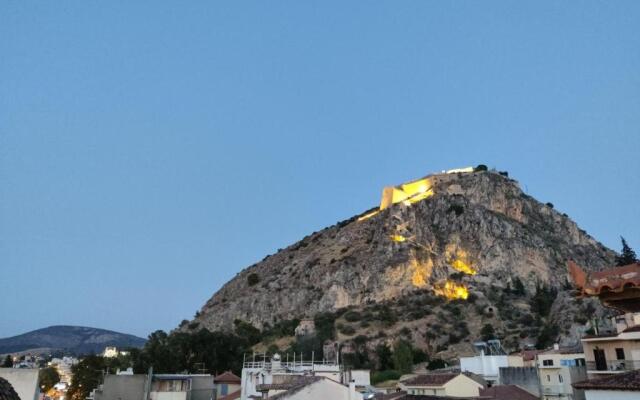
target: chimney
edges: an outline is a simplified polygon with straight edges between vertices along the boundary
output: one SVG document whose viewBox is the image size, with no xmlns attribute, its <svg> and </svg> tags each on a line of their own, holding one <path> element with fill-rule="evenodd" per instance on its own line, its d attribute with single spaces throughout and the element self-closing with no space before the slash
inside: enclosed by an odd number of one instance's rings
<svg viewBox="0 0 640 400">
<path fill-rule="evenodd" d="M 559 350 L 559 345 L 558 343 L 554 343 L 553 348 L 555 350 Z"/>
<path fill-rule="evenodd" d="M 357 399 L 356 392 L 356 387 L 355 380 L 351 379 L 349 383 L 349 388 L 348 399 L 351 400 L 355 400 Z"/>
</svg>

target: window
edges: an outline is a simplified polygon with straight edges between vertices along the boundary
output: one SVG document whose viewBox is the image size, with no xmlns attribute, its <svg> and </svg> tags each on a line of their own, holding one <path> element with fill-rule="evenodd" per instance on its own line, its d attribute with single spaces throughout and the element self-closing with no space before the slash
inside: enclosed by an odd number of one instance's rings
<svg viewBox="0 0 640 400">
<path fill-rule="evenodd" d="M 550 382 L 550 375 L 547 375 L 547 381 Z"/>
<path fill-rule="evenodd" d="M 543 366 L 553 366 L 553 360 L 551 359 L 544 359 L 543 362 Z"/>
<path fill-rule="evenodd" d="M 563 378 L 561 374 L 559 374 L 558 377 L 558 379 L 560 383 L 563 383 Z"/>
<path fill-rule="evenodd" d="M 617 348 L 615 349 L 616 353 L 617 360 L 625 360 L 625 356 L 624 349 L 622 348 Z"/>
<path fill-rule="evenodd" d="M 227 384 L 221 384 L 221 395 L 224 396 L 228 394 L 228 388 Z"/>
</svg>

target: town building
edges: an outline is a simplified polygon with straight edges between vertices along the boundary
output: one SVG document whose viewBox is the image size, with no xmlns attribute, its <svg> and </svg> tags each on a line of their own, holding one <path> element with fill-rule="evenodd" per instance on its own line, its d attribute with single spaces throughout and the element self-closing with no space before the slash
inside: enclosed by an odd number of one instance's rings
<svg viewBox="0 0 640 400">
<path fill-rule="evenodd" d="M 640 399 L 640 370 L 636 370 L 618 374 L 611 375 L 597 379 L 592 379 L 574 384 L 574 387 L 584 391 L 586 400 L 635 400 Z"/>
<path fill-rule="evenodd" d="M 254 361 L 244 361 L 241 377 L 241 400 L 248 400 L 255 396 L 262 397 L 266 390 L 267 395 L 278 394 L 274 392 L 278 386 L 264 386 L 282 384 L 288 386 L 303 382 L 297 380 L 301 377 L 317 377 L 326 378 L 347 388 L 352 382 L 355 387 L 369 385 L 369 371 L 363 370 L 356 372 L 345 370 L 336 361 L 305 361 L 297 359 L 282 361 L 280 354 L 274 354 L 270 360 Z M 327 384 L 321 383 L 322 387 Z"/>
<path fill-rule="evenodd" d="M 499 385 L 502 386 L 517 386 L 525 390 L 533 395 L 537 398 L 541 398 L 541 390 L 538 369 L 536 366 L 526 366 L 522 367 L 500 367 L 499 372 L 500 370 Z"/>
<path fill-rule="evenodd" d="M 103 353 L 103 357 L 108 358 L 114 358 L 118 356 L 118 351 L 116 347 L 114 347 L 108 346 L 110 347 L 106 347 Z"/>
<path fill-rule="evenodd" d="M 480 398 L 484 400 L 538 400 L 539 397 L 516 385 L 499 385 L 490 387 L 480 390 Z"/>
<path fill-rule="evenodd" d="M 409 395 L 424 395 L 439 396 L 462 397 L 475 397 L 479 396 L 480 390 L 486 387 L 486 382 L 479 377 L 469 373 L 451 372 L 453 373 L 436 373 L 420 374 L 399 382 L 397 387 Z"/>
<path fill-rule="evenodd" d="M 572 384 L 587 379 L 587 373 L 585 363 L 585 354 L 574 348 L 561 348 L 556 344 L 553 349 L 540 353 L 536 356 L 542 395 L 543 400 L 583 400 L 584 396 L 582 392 L 573 388 Z"/>
<path fill-rule="evenodd" d="M 177 374 L 151 374 L 132 374 L 106 375 L 102 384 L 92 392 L 88 400 L 118 400 L 131 399 L 154 400 L 211 400 L 215 394 L 213 376 L 209 375 Z"/>
<path fill-rule="evenodd" d="M 216 390 L 217 399 L 234 400 L 240 398 L 241 390 L 241 378 L 229 371 L 227 371 L 214 377 L 214 382 Z"/>
<path fill-rule="evenodd" d="M 500 368 L 505 367 L 524 367 L 523 356 L 516 354 L 507 356 L 498 340 L 491 340 L 486 342 L 476 342 L 474 345 L 478 353 L 476 356 L 460 358 L 460 370 L 472 373 L 481 377 L 491 385 L 499 383 Z"/>
<path fill-rule="evenodd" d="M 364 396 L 356 391 L 355 381 L 345 385 L 323 376 L 304 376 L 288 375 L 281 383 L 261 384 L 257 385 L 257 389 L 261 394 L 261 399 L 280 400 L 324 400 L 328 399 L 335 400 L 362 400 Z"/>
<path fill-rule="evenodd" d="M 573 384 L 574 388 L 584 390 L 586 400 L 615 400 L 640 399 L 640 348 L 640 327 L 637 315 L 620 315 L 615 319 L 616 333 L 610 334 L 585 336 L 582 340 L 586 361 L 589 380 Z M 568 264 L 569 272 L 581 297 L 598 297 L 604 306 L 615 309 L 624 314 L 640 313 L 640 262 L 623 266 L 610 268 L 599 272 L 587 273 L 571 260 Z"/>
<path fill-rule="evenodd" d="M 589 379 L 609 375 L 622 373 L 640 368 L 640 313 L 640 268 L 640 262 L 591 273 L 587 273 L 571 260 L 568 264 L 570 273 L 582 297 L 598 297 L 604 306 L 619 310 L 622 314 L 615 317 L 613 323 L 616 329 L 615 333 L 588 335 L 582 338 L 582 342 L 586 360 Z"/>
<path fill-rule="evenodd" d="M 627 328 L 622 331 L 611 334 L 595 335 L 589 335 L 582 338 L 582 341 L 586 359 L 587 371 L 589 378 L 596 378 L 600 376 L 621 373 L 633 370 L 640 369 L 640 325 Z"/>
</svg>

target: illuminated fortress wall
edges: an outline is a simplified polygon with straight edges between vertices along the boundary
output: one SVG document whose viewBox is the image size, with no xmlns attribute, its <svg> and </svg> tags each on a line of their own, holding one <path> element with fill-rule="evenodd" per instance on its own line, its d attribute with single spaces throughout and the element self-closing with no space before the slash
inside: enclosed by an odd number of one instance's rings
<svg viewBox="0 0 640 400">
<path fill-rule="evenodd" d="M 386 186 L 383 190 L 380 206 L 380 210 L 384 210 L 394 204 L 404 202 L 407 206 L 434 195 L 433 187 L 438 183 L 452 178 L 455 173 L 473 172 L 473 167 L 464 168 L 451 170 L 438 174 L 431 175 L 417 180 L 412 181 L 396 186 Z"/>
</svg>

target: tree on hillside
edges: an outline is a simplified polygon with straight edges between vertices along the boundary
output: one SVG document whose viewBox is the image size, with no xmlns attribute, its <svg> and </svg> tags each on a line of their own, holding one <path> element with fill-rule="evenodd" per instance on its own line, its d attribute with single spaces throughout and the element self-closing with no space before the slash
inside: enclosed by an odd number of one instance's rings
<svg viewBox="0 0 640 400">
<path fill-rule="evenodd" d="M 557 296 L 557 290 L 553 288 L 540 283 L 536 284 L 536 291 L 531 301 L 532 310 L 537 314 L 542 317 L 548 316 L 551 310 L 553 304 Z"/>
<path fill-rule="evenodd" d="M 482 328 L 480 332 L 483 341 L 491 340 L 496 338 L 495 330 L 494 329 L 493 325 L 489 324 L 485 324 Z"/>
<path fill-rule="evenodd" d="M 413 366 L 413 353 L 412 348 L 410 343 L 405 340 L 399 340 L 395 342 L 392 357 L 395 370 L 401 373 L 411 373 Z"/>
<path fill-rule="evenodd" d="M 517 277 L 515 277 L 513 281 L 514 285 L 513 289 L 513 293 L 520 296 L 521 296 L 527 293 L 526 292 L 524 285 L 521 280 Z"/>
<path fill-rule="evenodd" d="M 52 367 L 48 367 L 40 370 L 39 373 L 39 385 L 42 391 L 42 392 L 46 392 L 50 390 L 54 385 L 60 381 L 60 377 L 56 369 Z"/>
<path fill-rule="evenodd" d="M 634 263 L 638 261 L 635 251 L 628 245 L 624 237 L 621 237 L 622 246 L 622 250 L 620 256 L 616 256 L 616 260 L 617 266 L 622 266 Z"/>
<path fill-rule="evenodd" d="M 13 358 L 9 355 L 7 355 L 2 365 L 2 367 L 7 368 L 12 368 L 13 366 Z"/>
<path fill-rule="evenodd" d="M 390 348 L 386 344 L 382 343 L 376 346 L 375 350 L 378 361 L 378 370 L 382 371 L 391 369 L 393 367 L 392 360 L 392 353 Z"/>
</svg>

